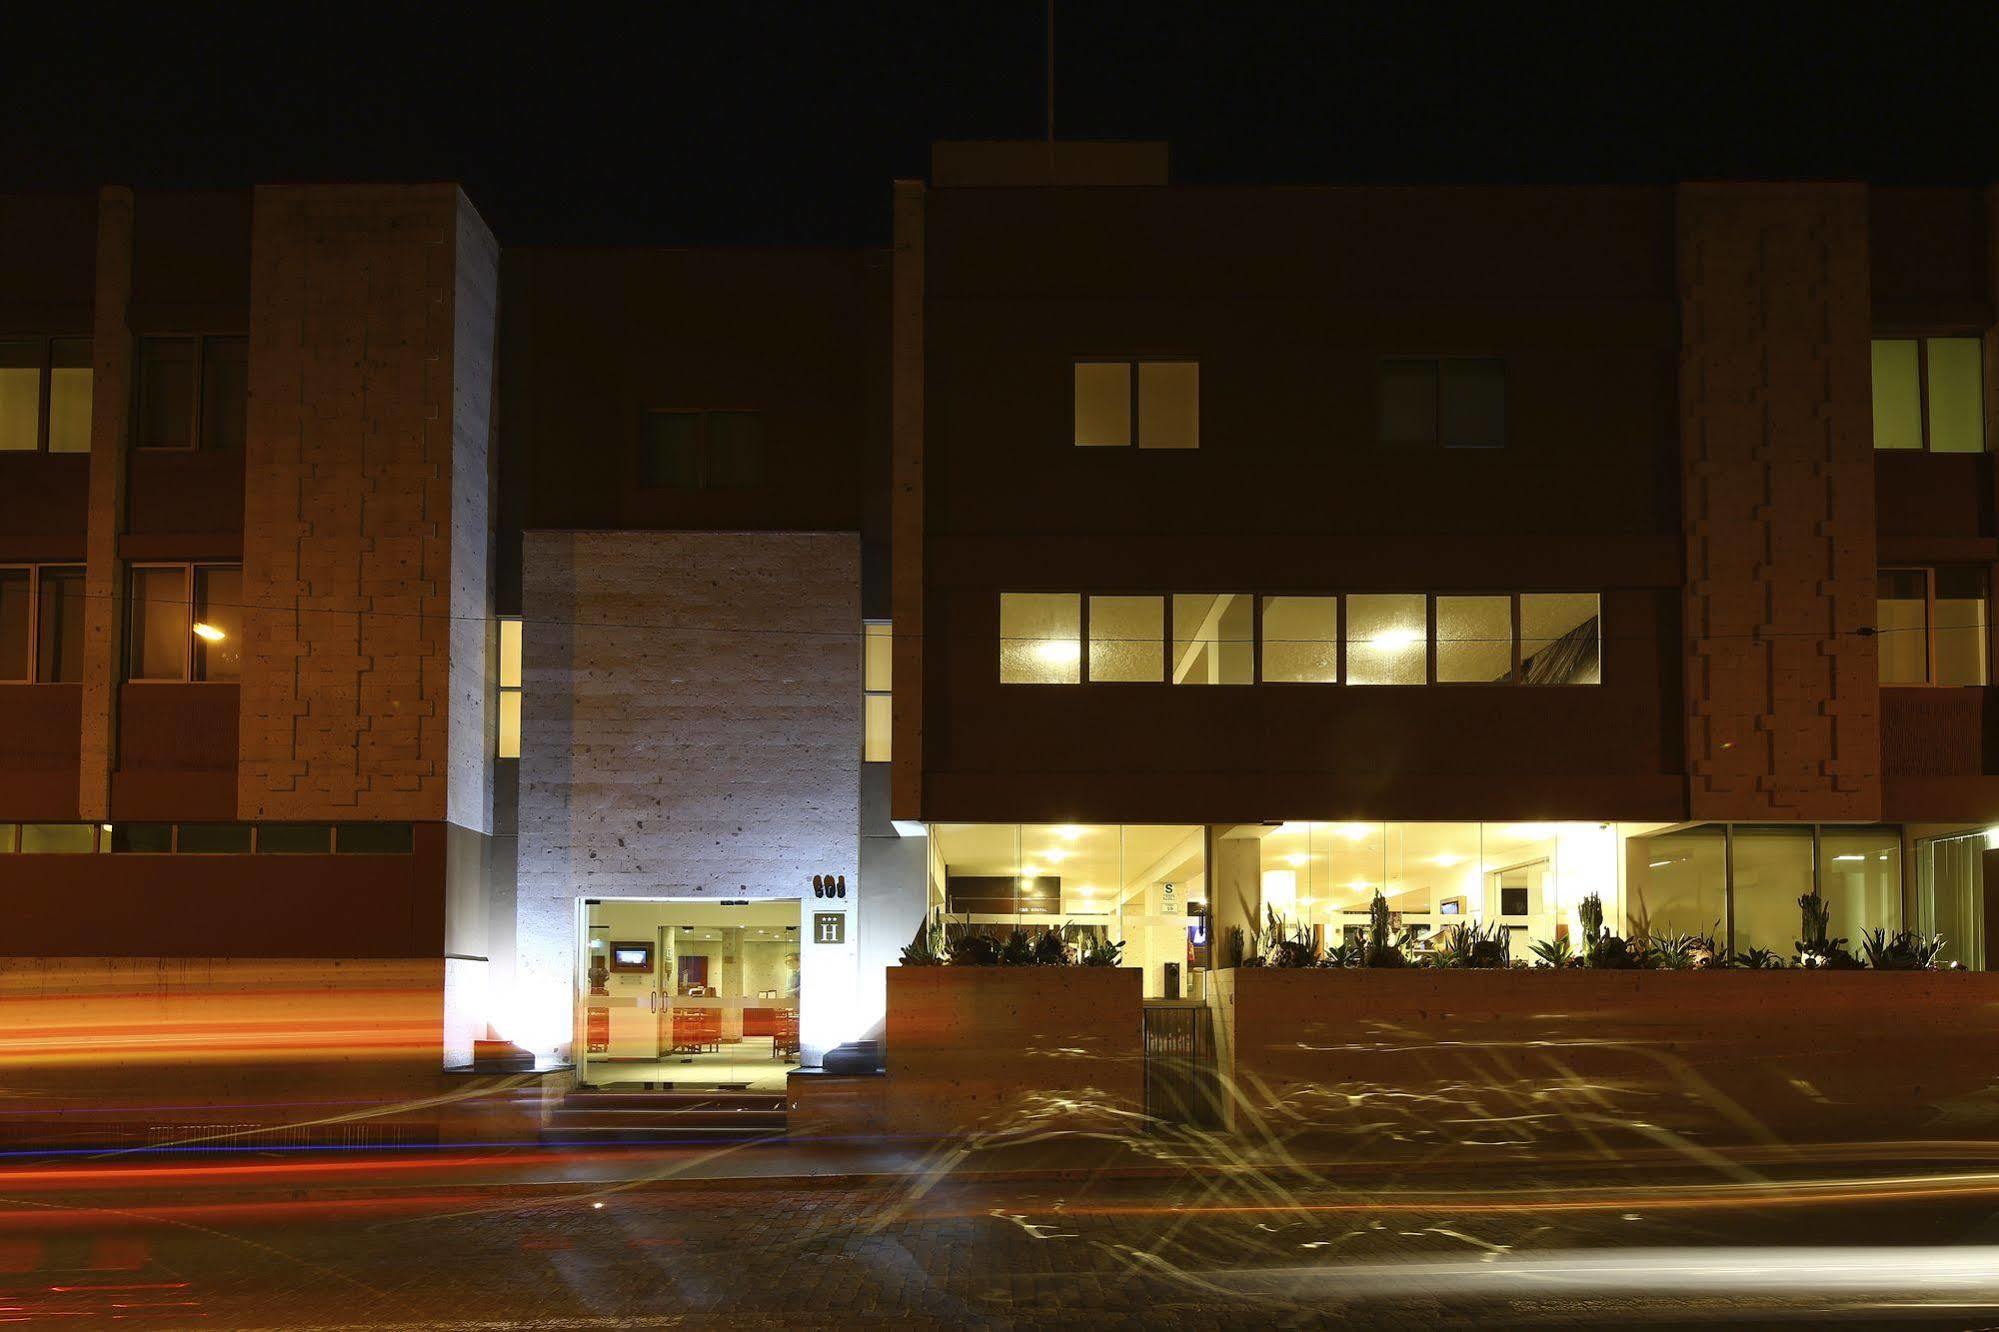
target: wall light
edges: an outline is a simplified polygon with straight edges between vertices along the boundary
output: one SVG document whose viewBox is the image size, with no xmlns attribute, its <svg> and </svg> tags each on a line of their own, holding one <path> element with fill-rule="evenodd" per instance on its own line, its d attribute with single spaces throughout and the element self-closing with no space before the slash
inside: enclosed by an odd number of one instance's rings
<svg viewBox="0 0 1999 1332">
<path fill-rule="evenodd" d="M 225 632 L 216 626 L 203 622 L 198 621 L 193 624 L 192 629 L 195 635 L 209 642 L 219 642 L 224 640 L 227 636 Z"/>
</svg>

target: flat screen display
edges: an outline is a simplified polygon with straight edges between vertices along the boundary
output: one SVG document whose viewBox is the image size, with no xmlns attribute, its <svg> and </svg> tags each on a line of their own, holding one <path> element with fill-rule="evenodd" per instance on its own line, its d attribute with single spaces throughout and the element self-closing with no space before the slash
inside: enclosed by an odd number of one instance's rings
<svg viewBox="0 0 1999 1332">
<path fill-rule="evenodd" d="M 614 947 L 612 951 L 613 965 L 622 968 L 649 968 L 651 961 L 651 947 L 644 945 Z"/>
</svg>

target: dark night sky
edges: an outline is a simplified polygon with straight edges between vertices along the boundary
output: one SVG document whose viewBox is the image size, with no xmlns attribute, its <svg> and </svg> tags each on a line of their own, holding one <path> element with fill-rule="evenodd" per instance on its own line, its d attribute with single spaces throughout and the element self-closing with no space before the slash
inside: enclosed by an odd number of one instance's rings
<svg viewBox="0 0 1999 1332">
<path fill-rule="evenodd" d="M 1037 136 L 1042 130 L 1043 5 L 1037 0 L 891 5 L 817 4 L 661 5 L 629 19 L 617 5 L 333 11 L 204 27 L 183 17 L 136 30 L 122 8 L 36 42 L 11 31 L 0 89 L 0 189 L 235 186 L 262 180 L 461 179 L 504 243 L 883 243 L 891 178 L 924 174 L 931 138 Z M 1689 177 L 1826 177 L 1981 184 L 1999 179 L 1999 6 L 1599 6 L 1559 11 L 1521 3 L 1458 7 L 1057 2 L 1058 132 L 1068 136 L 1163 137 L 1172 143 L 1176 179 L 1192 182 L 1663 181 Z"/>
</svg>

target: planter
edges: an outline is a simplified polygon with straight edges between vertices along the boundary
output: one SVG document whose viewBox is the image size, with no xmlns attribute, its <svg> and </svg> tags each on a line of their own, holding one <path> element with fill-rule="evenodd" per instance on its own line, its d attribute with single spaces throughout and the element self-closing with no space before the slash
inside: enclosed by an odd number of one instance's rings
<svg viewBox="0 0 1999 1332">
<path fill-rule="evenodd" d="M 1553 1148 L 1591 1151 L 1910 1138 L 1990 1138 L 1999 1127 L 1999 1105 L 1986 1095 L 1999 1045 L 1999 974 L 1922 972 L 1716 972 L 1234 969 L 1210 976 L 1221 1071 L 1238 1091 L 1232 1124 L 1239 1130 L 1342 1137 L 1365 1152 L 1469 1152 L 1476 1155 L 1531 1155 Z"/>
<path fill-rule="evenodd" d="M 890 967 L 887 972 L 887 1115 L 891 1132 L 944 1134 L 1045 1122 L 1047 1127 L 1072 1127 L 1137 1111 L 1142 1095 L 1141 1026 L 1142 974 L 1136 967 Z"/>
</svg>

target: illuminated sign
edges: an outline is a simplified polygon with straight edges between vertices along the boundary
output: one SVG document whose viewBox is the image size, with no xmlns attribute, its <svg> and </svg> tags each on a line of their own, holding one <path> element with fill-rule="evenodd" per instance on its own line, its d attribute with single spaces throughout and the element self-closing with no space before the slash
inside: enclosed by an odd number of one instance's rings
<svg viewBox="0 0 1999 1332">
<path fill-rule="evenodd" d="M 842 944 L 845 940 L 845 913 L 829 912 L 814 912 L 813 917 L 813 942 L 823 944 Z"/>
</svg>

